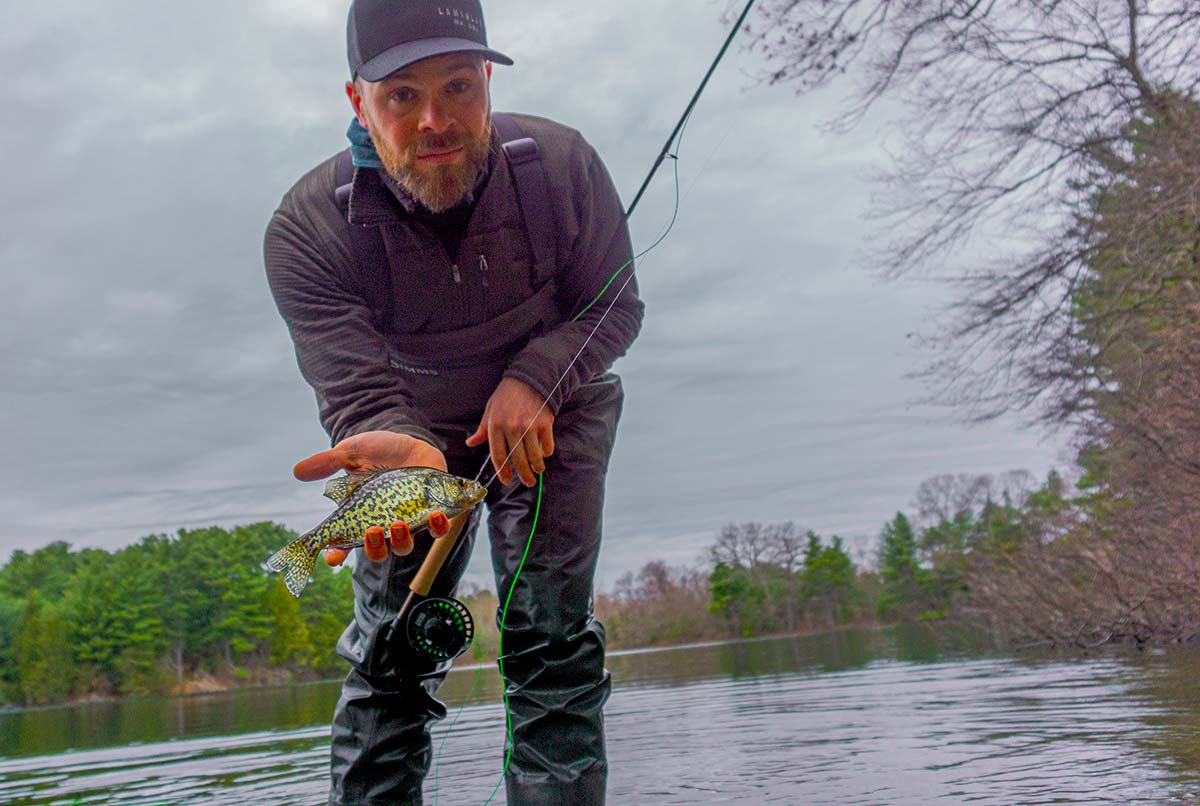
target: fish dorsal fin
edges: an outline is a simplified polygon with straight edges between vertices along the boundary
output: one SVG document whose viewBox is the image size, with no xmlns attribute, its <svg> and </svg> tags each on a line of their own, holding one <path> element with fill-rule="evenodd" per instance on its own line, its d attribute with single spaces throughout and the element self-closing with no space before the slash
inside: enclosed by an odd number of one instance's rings
<svg viewBox="0 0 1200 806">
<path fill-rule="evenodd" d="M 369 470 L 348 472 L 342 476 L 338 476 L 329 480 L 326 485 L 323 494 L 340 506 L 360 487 L 390 469 L 381 466 Z"/>
</svg>

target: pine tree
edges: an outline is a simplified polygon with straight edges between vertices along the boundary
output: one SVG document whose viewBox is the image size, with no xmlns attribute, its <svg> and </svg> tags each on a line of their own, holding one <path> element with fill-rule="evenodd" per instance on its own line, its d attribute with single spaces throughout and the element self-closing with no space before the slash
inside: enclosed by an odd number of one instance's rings
<svg viewBox="0 0 1200 806">
<path fill-rule="evenodd" d="M 917 563 L 917 549 L 914 531 L 908 518 L 902 513 L 897 514 L 894 520 L 886 524 L 881 534 L 881 544 L 879 562 L 882 589 L 878 610 L 880 617 L 901 616 L 913 617 L 924 610 L 923 584 L 926 575 Z"/>
<path fill-rule="evenodd" d="M 830 546 L 822 546 L 818 535 L 809 531 L 804 560 L 803 578 L 807 595 L 817 605 L 823 621 L 830 627 L 850 619 L 852 602 L 857 598 L 857 581 L 853 562 L 845 551 L 841 537 L 833 536 Z"/>
</svg>

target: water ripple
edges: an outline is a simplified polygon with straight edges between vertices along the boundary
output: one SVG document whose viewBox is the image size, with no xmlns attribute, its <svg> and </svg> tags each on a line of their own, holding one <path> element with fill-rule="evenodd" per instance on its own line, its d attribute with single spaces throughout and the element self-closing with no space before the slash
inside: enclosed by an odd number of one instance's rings
<svg viewBox="0 0 1200 806">
<path fill-rule="evenodd" d="M 1171 742 L 1196 739 L 1195 724 L 1179 725 L 1180 710 L 1142 682 L 1152 671 L 1121 658 L 1031 662 L 999 657 L 906 660 L 866 639 L 870 651 L 827 651 L 818 637 L 732 645 L 708 645 L 670 653 L 642 653 L 610 659 L 617 685 L 605 717 L 611 768 L 609 802 L 624 804 L 771 803 L 847 804 L 1188 803 L 1200 793 L 1191 743 L 1172 754 Z M 263 730 L 0 760 L 0 801 L 18 806 L 108 803 L 135 806 L 207 804 L 316 804 L 324 802 L 327 784 L 329 727 L 325 725 L 280 731 Z M 427 784 L 428 804 L 481 804 L 496 784 L 502 764 L 503 712 L 499 703 L 471 703 L 462 709 Z M 435 748 L 442 748 L 445 726 L 434 733 Z"/>
</svg>

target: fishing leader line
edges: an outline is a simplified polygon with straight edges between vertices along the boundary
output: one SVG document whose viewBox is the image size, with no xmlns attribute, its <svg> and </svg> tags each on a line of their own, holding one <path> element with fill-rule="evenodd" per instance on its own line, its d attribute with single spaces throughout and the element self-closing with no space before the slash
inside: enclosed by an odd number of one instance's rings
<svg viewBox="0 0 1200 806">
<path fill-rule="evenodd" d="M 678 137 L 682 142 L 682 133 L 708 83 L 743 24 L 756 0 L 749 0 L 746 4 L 676 125 L 667 139 L 624 216 L 628 221 L 665 158 L 670 156 L 675 164 L 675 208 L 670 223 L 656 241 L 618 268 L 588 305 L 578 312 L 570 321 L 576 322 L 597 303 L 620 274 L 628 267 L 657 247 L 672 229 L 677 219 L 680 199 L 678 176 L 678 146 L 674 154 L 670 153 L 672 145 Z M 556 392 L 636 273 L 634 267 L 575 355 L 568 364 L 543 403 L 534 414 L 530 422 L 500 464 L 501 469 L 507 464 L 549 402 L 549 398 Z M 498 478 L 500 471 L 499 467 L 484 486 L 489 487 Z M 487 466 L 486 458 L 474 480 L 478 482 Z"/>
<path fill-rule="evenodd" d="M 547 407 L 549 399 L 559 388 L 573 366 L 580 357 L 623 292 L 635 275 L 635 271 L 631 271 L 581 346 L 548 394 L 547 398 L 534 414 L 532 419 L 505 457 L 501 467 L 505 465 L 523 441 L 539 415 Z M 647 248 L 630 259 L 616 271 L 593 300 L 570 320 L 574 323 L 596 304 L 622 271 L 657 247 L 666 237 L 675 225 L 679 210 L 680 198 L 677 154 L 670 155 L 675 162 L 675 200 L 674 209 L 670 222 L 658 238 Z M 478 482 L 487 466 L 489 459 L 485 459 L 481 468 L 474 480 Z M 500 470 L 496 470 L 484 487 L 489 487 L 498 477 Z"/>
<path fill-rule="evenodd" d="M 634 256 L 616 270 L 593 299 L 570 320 L 575 323 L 600 300 L 621 273 L 658 246 L 672 230 L 677 220 L 681 201 L 678 163 L 683 133 L 704 90 L 746 19 L 755 0 L 748 0 L 682 115 L 661 150 L 624 216 L 628 221 L 664 159 L 670 156 L 674 163 L 674 208 L 670 221 L 660 236 L 647 248 Z M 532 427 L 585 349 L 636 273 L 633 267 L 595 325 L 519 438 L 505 456 L 500 468 L 505 467 Z M 503 685 L 503 637 L 509 605 L 530 551 L 540 515 L 543 495 L 543 473 L 538 473 L 537 498 L 531 529 L 518 565 L 514 573 L 500 614 L 497 662 Z M 506 719 L 506 750 L 504 767 L 494 788 L 482 806 L 488 806 L 497 794 L 510 766 L 513 748 L 512 717 L 506 684 L 502 688 Z M 435 781 L 445 740 L 444 736 L 435 761 Z M 476 483 L 481 479 L 489 460 L 488 456 L 475 477 Z M 498 467 L 484 487 L 491 487 L 501 471 Z M 460 714 L 469 701 L 469 697 L 459 708 Z M 671 147 L 678 137 L 675 153 L 671 153 Z M 435 806 L 438 793 L 435 783 Z M 450 727 L 459 719 L 457 714 Z"/>
</svg>

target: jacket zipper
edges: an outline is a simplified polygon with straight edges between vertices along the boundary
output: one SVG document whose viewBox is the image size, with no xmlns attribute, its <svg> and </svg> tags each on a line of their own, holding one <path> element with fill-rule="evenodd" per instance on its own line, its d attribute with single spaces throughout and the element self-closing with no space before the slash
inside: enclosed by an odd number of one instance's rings
<svg viewBox="0 0 1200 806">
<path fill-rule="evenodd" d="M 485 289 L 489 287 L 488 275 L 489 267 L 484 255 L 480 253 L 480 270 L 482 277 L 482 285 Z"/>
<path fill-rule="evenodd" d="M 454 280 L 456 285 L 460 285 L 462 281 L 461 273 L 460 272 L 457 263 L 453 263 L 452 266 L 452 271 Z"/>
</svg>

